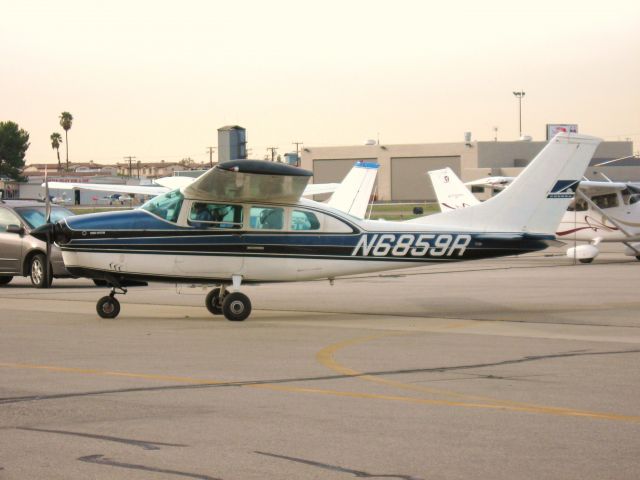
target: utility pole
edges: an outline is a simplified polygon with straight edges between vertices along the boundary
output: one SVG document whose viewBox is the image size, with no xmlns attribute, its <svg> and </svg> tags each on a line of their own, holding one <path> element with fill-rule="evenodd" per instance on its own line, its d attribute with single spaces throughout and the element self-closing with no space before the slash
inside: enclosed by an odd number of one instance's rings
<svg viewBox="0 0 640 480">
<path fill-rule="evenodd" d="M 217 147 L 208 146 L 210 147 L 207 147 L 209 153 L 210 161 L 210 168 L 214 167 L 213 166 L 212 156 L 213 152 L 216 148 Z"/>
<path fill-rule="evenodd" d="M 268 147 L 267 150 L 269 150 L 271 153 L 271 161 L 273 162 L 275 159 L 275 155 L 277 151 L 278 147 Z"/>
<path fill-rule="evenodd" d="M 134 156 L 126 156 L 122 158 L 126 160 L 128 159 L 129 165 L 129 178 L 133 177 L 132 176 L 132 159 L 136 159 L 136 157 Z"/>
<path fill-rule="evenodd" d="M 522 103 L 522 99 L 525 95 L 525 91 L 514 91 L 513 94 L 518 98 L 519 106 L 519 138 L 522 137 L 522 108 L 521 110 Z"/>
<path fill-rule="evenodd" d="M 296 147 L 296 166 L 300 166 L 300 156 L 299 152 L 300 148 L 300 145 L 303 145 L 303 142 L 292 142 Z"/>
</svg>

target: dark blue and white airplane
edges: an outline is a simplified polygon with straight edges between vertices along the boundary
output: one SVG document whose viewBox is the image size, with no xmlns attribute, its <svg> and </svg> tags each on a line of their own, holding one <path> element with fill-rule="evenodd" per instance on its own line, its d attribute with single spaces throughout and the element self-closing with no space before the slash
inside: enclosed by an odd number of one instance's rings
<svg viewBox="0 0 640 480">
<path fill-rule="evenodd" d="M 72 216 L 49 226 L 49 233 L 61 249 L 66 267 L 73 275 L 105 281 L 111 288 L 111 294 L 98 300 L 97 311 L 102 318 L 115 318 L 121 309 L 115 293 L 126 293 L 126 282 L 144 281 L 217 285 L 207 296 L 206 305 L 210 312 L 237 321 L 246 319 L 252 310 L 249 298 L 239 291 L 242 284 L 301 281 L 420 266 L 434 262 L 462 261 L 527 253 L 544 249 L 555 241 L 555 231 L 600 140 L 594 137 L 572 134 L 557 134 L 503 193 L 481 204 L 403 222 L 361 220 L 325 204 L 300 198 L 312 174 L 303 169 L 261 161 L 242 160 L 226 162 L 211 169 L 188 186 L 157 197 L 135 210 Z M 46 237 L 46 225 L 40 235 Z"/>
</svg>

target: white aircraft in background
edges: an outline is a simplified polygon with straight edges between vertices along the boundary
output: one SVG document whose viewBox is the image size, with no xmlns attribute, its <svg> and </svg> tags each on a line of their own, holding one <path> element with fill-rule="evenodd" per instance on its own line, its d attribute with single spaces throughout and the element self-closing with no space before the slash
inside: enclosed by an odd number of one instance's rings
<svg viewBox="0 0 640 480">
<path fill-rule="evenodd" d="M 156 197 L 138 209 L 72 216 L 53 224 L 48 223 L 30 233 L 37 238 L 53 241 L 60 246 L 66 268 L 72 275 L 101 280 L 111 286 L 111 293 L 97 301 L 97 314 L 104 318 L 115 318 L 121 309 L 115 293 L 126 293 L 126 281 L 150 281 L 219 285 L 206 296 L 205 305 L 212 314 L 223 314 L 228 320 L 241 321 L 249 316 L 252 304 L 246 295 L 238 291 L 243 283 L 287 282 L 334 278 L 349 275 L 421 266 L 426 264 L 489 258 L 539 251 L 554 243 L 556 226 L 575 194 L 575 188 L 586 169 L 601 139 L 564 133 L 556 135 L 503 193 L 480 204 L 403 222 L 359 220 L 326 204 L 300 198 L 312 174 L 306 170 L 272 162 L 244 160 L 225 162 L 209 170 L 188 186 Z"/>
<path fill-rule="evenodd" d="M 591 181 L 580 181 L 575 199 L 569 205 L 556 230 L 557 238 L 575 241 L 588 242 L 588 244 L 572 247 L 567 250 L 567 256 L 578 260 L 582 263 L 591 263 L 599 253 L 598 245 L 603 242 L 619 242 L 626 245 L 625 254 L 640 259 L 640 183 Z M 442 211 L 458 209 L 482 203 L 469 190 L 465 185 L 475 185 L 490 186 L 496 189 L 503 188 L 515 179 L 511 177 L 489 177 L 464 184 L 450 168 L 428 172 Z"/>
<path fill-rule="evenodd" d="M 329 206 L 361 219 L 365 217 L 370 200 L 379 167 L 378 163 L 357 161 L 341 183 L 313 184 L 307 185 L 302 195 L 309 196 L 332 193 L 327 203 Z M 131 185 L 63 182 L 48 182 L 49 190 L 82 190 L 154 196 L 165 194 L 173 190 L 187 187 L 195 181 L 195 177 L 176 176 L 156 178 L 153 185 Z"/>
</svg>

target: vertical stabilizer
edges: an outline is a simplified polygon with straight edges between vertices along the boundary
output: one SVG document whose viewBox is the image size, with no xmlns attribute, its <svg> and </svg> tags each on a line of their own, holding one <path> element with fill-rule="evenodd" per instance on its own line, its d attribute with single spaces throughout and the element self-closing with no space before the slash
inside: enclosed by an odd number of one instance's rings
<svg viewBox="0 0 640 480">
<path fill-rule="evenodd" d="M 478 204 L 480 202 L 463 183 L 451 168 L 448 167 L 443 169 L 430 171 L 428 172 L 441 210 L 443 212 L 454 210 Z"/>
<path fill-rule="evenodd" d="M 431 225 L 443 225 L 487 232 L 523 232 L 553 234 L 569 204 L 574 197 L 579 183 L 601 139 L 577 134 L 560 133 L 553 138 L 512 183 L 500 194 L 474 206 L 410 220 L 415 223 L 427 223 Z"/>
<path fill-rule="evenodd" d="M 364 218 L 371 196 L 374 187 L 377 174 L 379 168 L 379 164 L 359 161 L 354 166 L 341 183 L 332 195 L 328 202 L 329 206 L 340 210 L 358 218 Z"/>
</svg>

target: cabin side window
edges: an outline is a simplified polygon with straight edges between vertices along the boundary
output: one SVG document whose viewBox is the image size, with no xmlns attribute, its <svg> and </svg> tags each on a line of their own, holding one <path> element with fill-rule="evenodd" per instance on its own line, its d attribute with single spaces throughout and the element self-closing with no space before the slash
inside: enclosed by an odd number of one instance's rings
<svg viewBox="0 0 640 480">
<path fill-rule="evenodd" d="M 587 211 L 588 209 L 588 205 L 587 203 L 584 199 L 578 198 L 571 202 L 571 203 L 567 209 L 569 211 Z"/>
<path fill-rule="evenodd" d="M 267 206 L 251 206 L 250 211 L 250 217 L 249 226 L 253 229 L 276 230 L 281 230 L 284 228 L 285 208 Z"/>
<path fill-rule="evenodd" d="M 316 213 L 309 211 L 293 209 L 291 216 L 291 223 L 290 228 L 294 231 L 319 231 L 321 228 L 321 224 Z"/>
<path fill-rule="evenodd" d="M 156 197 L 155 197 L 140 207 L 142 209 L 146 210 L 155 215 L 163 219 L 173 223 L 177 222 L 184 197 L 178 189 Z"/>
<path fill-rule="evenodd" d="M 617 193 L 611 193 L 609 194 L 599 195 L 591 197 L 591 199 L 599 208 L 604 209 L 616 207 L 619 205 L 618 201 L 618 197 Z"/>
<path fill-rule="evenodd" d="M 225 228 L 238 229 L 242 228 L 243 218 L 243 206 L 237 205 L 197 202 L 194 202 L 190 211 L 188 219 L 189 225 L 199 228 Z"/>
</svg>

